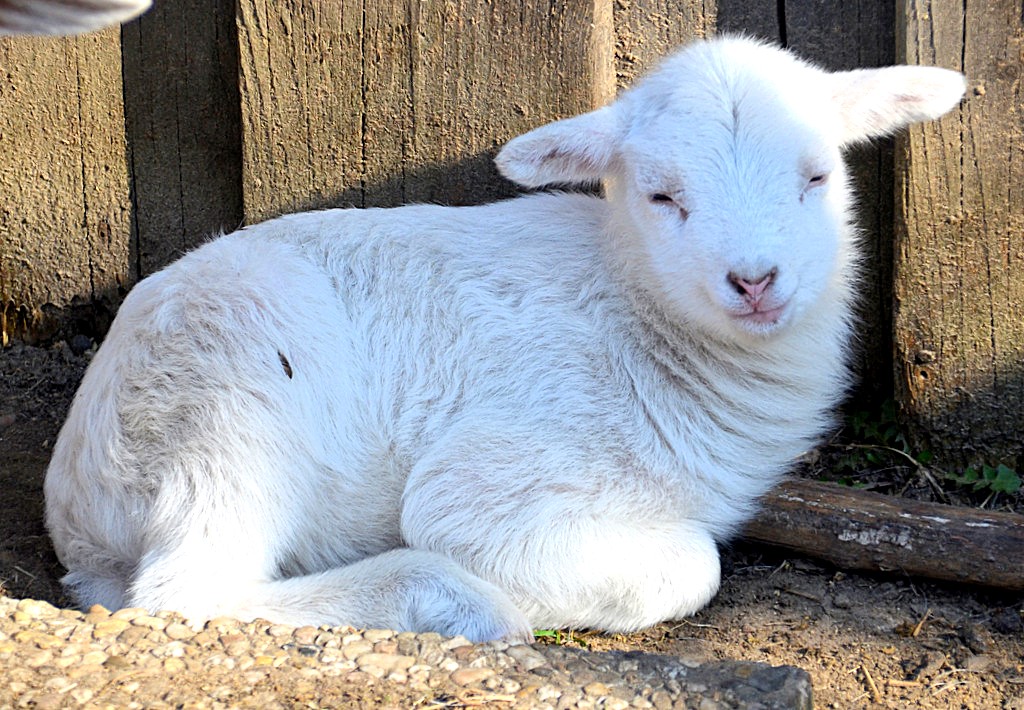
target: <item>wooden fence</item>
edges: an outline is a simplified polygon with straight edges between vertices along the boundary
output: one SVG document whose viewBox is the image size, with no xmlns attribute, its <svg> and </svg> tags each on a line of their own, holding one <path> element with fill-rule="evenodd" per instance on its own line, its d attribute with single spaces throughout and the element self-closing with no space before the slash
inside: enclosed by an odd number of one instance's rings
<svg viewBox="0 0 1024 710">
<path fill-rule="evenodd" d="M 599 106 L 673 45 L 717 32 L 738 31 L 782 42 L 828 68 L 841 69 L 906 61 L 962 69 L 970 76 L 970 99 L 951 117 L 852 153 L 871 268 L 865 293 L 861 397 L 878 399 L 894 391 L 918 439 L 917 444 L 958 460 L 1002 461 L 1021 468 L 1024 383 L 1023 279 L 1024 135 L 1021 89 L 1024 27 L 1019 0 L 994 0 L 981 6 L 948 2 L 781 0 L 374 0 L 157 0 L 154 10 L 123 28 L 67 39 L 0 38 L 0 329 L 4 342 L 44 340 L 74 332 L 101 335 L 130 285 L 217 232 L 292 210 L 334 205 L 371 206 L 420 201 L 466 204 L 507 196 L 514 190 L 497 175 L 490 160 L 504 141 L 538 124 Z"/>
</svg>

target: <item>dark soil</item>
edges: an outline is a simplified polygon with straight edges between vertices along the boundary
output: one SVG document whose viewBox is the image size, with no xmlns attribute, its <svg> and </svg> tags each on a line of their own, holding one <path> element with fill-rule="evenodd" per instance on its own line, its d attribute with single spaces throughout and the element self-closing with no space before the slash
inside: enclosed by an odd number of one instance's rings
<svg viewBox="0 0 1024 710">
<path fill-rule="evenodd" d="M 895 576 L 852 574 L 807 560 L 786 558 L 767 550 L 740 545 L 724 553 L 725 572 L 722 591 L 710 606 L 691 619 L 665 624 L 628 636 L 563 631 L 541 640 L 601 650 L 625 649 L 672 654 L 694 659 L 732 659 L 796 665 L 811 673 L 818 708 L 962 708 L 1024 710 L 1024 597 L 1016 595 L 932 583 Z M 80 338 L 48 348 L 15 345 L 0 352 L 0 565 L 0 591 L 12 597 L 30 597 L 67 605 L 58 581 L 62 571 L 52 551 L 43 522 L 42 479 L 56 435 L 90 356 L 89 341 Z M 877 464 L 860 472 L 856 456 L 864 450 L 838 441 L 823 449 L 807 470 L 817 478 L 831 471 L 837 479 L 889 493 L 956 503 L 1020 511 L 1020 496 L 955 485 L 933 469 L 906 461 L 899 440 L 881 440 L 877 452 L 904 463 Z"/>
</svg>

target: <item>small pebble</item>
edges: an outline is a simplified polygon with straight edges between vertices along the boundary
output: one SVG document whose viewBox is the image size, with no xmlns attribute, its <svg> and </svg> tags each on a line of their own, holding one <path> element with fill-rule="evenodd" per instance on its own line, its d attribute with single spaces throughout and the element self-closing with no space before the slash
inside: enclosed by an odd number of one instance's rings
<svg viewBox="0 0 1024 710">
<path fill-rule="evenodd" d="M 396 634 L 392 631 L 383 629 L 368 629 L 363 634 L 363 638 L 370 643 L 374 643 L 392 638 Z"/>
<path fill-rule="evenodd" d="M 267 634 L 275 638 L 280 638 L 289 636 L 293 633 L 293 628 L 285 625 L 272 625 L 267 630 Z"/>
<path fill-rule="evenodd" d="M 300 644 L 310 645 L 314 643 L 319 633 L 317 628 L 310 626 L 306 626 L 302 627 L 296 628 L 292 634 L 293 639 Z"/>
<path fill-rule="evenodd" d="M 98 639 L 105 637 L 118 635 L 130 626 L 130 622 L 120 619 L 109 617 L 95 624 L 93 632 L 93 636 Z"/>
<path fill-rule="evenodd" d="M 115 619 L 120 619 L 131 622 L 136 619 L 147 616 L 148 614 L 147 610 L 140 608 L 124 608 L 112 612 L 110 616 Z"/>
<path fill-rule="evenodd" d="M 376 653 L 387 654 L 396 654 L 398 651 L 398 643 L 392 639 L 381 641 L 374 644 L 374 650 Z"/>
<path fill-rule="evenodd" d="M 70 695 L 78 704 L 83 705 L 89 702 L 94 696 L 94 690 L 87 688 L 76 688 L 70 691 Z"/>
<path fill-rule="evenodd" d="M 405 656 L 374 653 L 367 653 L 356 659 L 356 664 L 361 670 L 371 666 L 383 669 L 386 674 L 397 670 L 405 670 L 409 668 L 414 664 L 416 659 L 410 656 Z"/>
<path fill-rule="evenodd" d="M 107 654 L 102 651 L 96 650 L 97 651 L 92 651 L 83 655 L 80 662 L 87 665 L 94 665 L 98 666 L 104 664 L 108 658 Z"/>
<path fill-rule="evenodd" d="M 81 356 L 93 347 L 95 341 L 90 337 L 83 334 L 76 334 L 68 341 L 68 345 L 72 352 L 77 356 Z"/>
<path fill-rule="evenodd" d="M 144 615 L 135 618 L 131 621 L 132 625 L 158 631 L 164 631 L 169 624 L 168 620 L 154 616 Z"/>
<path fill-rule="evenodd" d="M 727 706 L 711 698 L 703 698 L 698 706 L 698 710 L 726 710 Z"/>
<path fill-rule="evenodd" d="M 530 646 L 522 645 L 517 645 L 507 649 L 506 653 L 527 671 L 531 671 L 539 667 L 547 664 L 547 659 L 541 654 Z M 635 664 L 635 661 L 630 663 Z"/>
<path fill-rule="evenodd" d="M 451 673 L 450 679 L 457 685 L 464 686 L 479 682 L 494 675 L 495 671 L 488 668 L 459 668 Z"/>
<path fill-rule="evenodd" d="M 30 629 L 26 629 L 15 634 L 13 639 L 19 643 L 30 644 L 42 649 L 47 649 L 62 645 L 63 641 L 59 637 L 40 631 Z"/>
<path fill-rule="evenodd" d="M 56 609 L 45 602 L 29 599 L 24 599 L 17 602 L 16 609 L 24 613 L 33 619 L 38 619 L 44 617 L 56 615 Z"/>
<path fill-rule="evenodd" d="M 962 666 L 967 670 L 973 672 L 983 672 L 989 669 L 993 664 L 993 660 L 990 656 L 978 654 L 980 655 L 971 655 L 966 658 Z"/>
<path fill-rule="evenodd" d="M 24 659 L 24 665 L 30 668 L 38 668 L 52 662 L 53 658 L 53 653 L 48 650 L 42 650 L 31 654 Z"/>
<path fill-rule="evenodd" d="M 146 628 L 134 626 L 128 626 L 118 636 L 118 640 L 123 643 L 131 645 L 137 644 L 143 639 L 147 637 L 150 632 Z M 112 619 L 104 624 L 116 621 Z"/>
<path fill-rule="evenodd" d="M 836 592 L 832 598 L 832 605 L 838 609 L 849 609 L 853 607 L 854 603 L 850 596 L 843 592 Z"/>
<path fill-rule="evenodd" d="M 186 664 L 181 658 L 171 657 L 164 660 L 163 665 L 164 671 L 170 674 L 178 673 L 186 669 Z"/>
<path fill-rule="evenodd" d="M 165 627 L 164 631 L 168 638 L 175 640 L 181 640 L 191 638 L 195 636 L 195 632 L 187 625 L 179 622 L 171 622 Z"/>
<path fill-rule="evenodd" d="M 448 640 L 441 643 L 440 646 L 443 650 L 450 650 L 465 646 L 469 646 L 473 644 L 468 639 L 463 636 L 455 636 Z"/>
<path fill-rule="evenodd" d="M 373 646 L 365 641 L 357 641 L 342 647 L 342 655 L 349 660 L 353 660 L 363 655 L 373 652 Z"/>
<path fill-rule="evenodd" d="M 90 624 L 94 624 L 107 619 L 110 617 L 110 611 L 99 605 L 93 605 L 84 617 L 84 621 Z"/>
<path fill-rule="evenodd" d="M 236 632 L 239 630 L 242 624 L 239 620 L 229 617 L 217 617 L 206 622 L 204 629 L 211 630 L 221 634 Z"/>
</svg>

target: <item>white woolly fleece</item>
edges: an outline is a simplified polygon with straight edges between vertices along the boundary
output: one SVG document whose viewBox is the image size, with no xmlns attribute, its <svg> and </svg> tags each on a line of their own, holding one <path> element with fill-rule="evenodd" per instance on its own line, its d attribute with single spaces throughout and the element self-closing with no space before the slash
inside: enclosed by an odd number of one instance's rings
<svg viewBox="0 0 1024 710">
<path fill-rule="evenodd" d="M 774 48 L 737 38 L 691 44 L 607 108 L 539 128 L 510 142 L 497 159 L 503 173 L 526 186 L 605 180 L 607 199 L 554 192 L 477 207 L 412 206 L 387 210 L 331 210 L 283 217 L 219 238 L 137 285 L 128 297 L 82 384 L 56 447 L 46 482 L 48 526 L 79 602 L 175 609 L 199 620 L 222 614 L 300 624 L 345 624 L 461 634 L 473 639 L 528 636 L 531 627 L 591 627 L 623 632 L 692 613 L 708 602 L 720 584 L 716 542 L 734 533 L 763 495 L 830 424 L 830 412 L 846 388 L 851 303 L 858 289 L 854 232 L 840 147 L 952 109 L 964 90 L 960 74 L 917 66 L 828 74 Z"/>
</svg>

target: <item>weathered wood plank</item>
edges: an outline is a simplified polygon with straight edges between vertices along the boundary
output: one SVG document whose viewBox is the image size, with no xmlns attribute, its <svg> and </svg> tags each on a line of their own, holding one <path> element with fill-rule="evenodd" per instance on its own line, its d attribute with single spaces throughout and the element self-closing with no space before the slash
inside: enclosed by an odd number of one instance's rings
<svg viewBox="0 0 1024 710">
<path fill-rule="evenodd" d="M 490 164 L 493 154 L 506 139 L 548 120 L 590 109 L 613 94 L 611 6 L 603 0 L 584 3 L 504 0 L 486 4 L 463 0 L 371 0 L 343 4 L 298 0 L 274 4 L 245 0 L 238 6 L 243 138 L 243 179 L 245 218 L 249 222 L 286 211 L 328 205 L 389 205 L 412 201 L 437 201 L 454 204 L 483 201 L 512 193 Z"/>
<path fill-rule="evenodd" d="M 614 7 L 614 18 L 616 33 L 616 78 L 619 89 L 628 86 L 645 71 L 649 69 L 665 54 L 681 44 L 717 33 L 738 33 L 778 43 L 782 40 L 784 29 L 780 24 L 781 15 L 776 0 L 616 0 Z"/>
<path fill-rule="evenodd" d="M 64 39 L 0 38 L 0 204 L 0 330 L 5 345 L 13 336 L 30 341 L 50 336 L 59 328 L 71 324 L 84 330 L 103 329 L 129 280 L 129 205 L 125 154 L 119 31 L 115 27 L 105 32 Z"/>
<path fill-rule="evenodd" d="M 784 30 L 778 0 L 715 0 L 716 10 L 716 22 L 717 32 L 740 33 L 772 42 L 781 43 L 784 38 Z"/>
<path fill-rule="evenodd" d="M 364 10 L 362 2 L 321 2 L 298 0 L 271 3 L 255 0 L 238 3 L 238 30 L 242 136 L 242 178 L 244 219 L 251 223 L 282 212 L 332 205 L 343 191 L 359 188 L 362 177 L 362 65 L 364 25 Z"/>
<path fill-rule="evenodd" d="M 857 225 L 862 231 L 862 252 L 865 256 L 861 298 L 858 304 L 860 318 L 857 358 L 854 364 L 859 382 L 851 408 L 863 408 L 893 397 L 892 360 L 893 161 L 893 141 L 886 139 L 852 149 L 847 157 L 857 202 Z M 831 70 L 842 70 L 889 65 L 895 63 L 894 6 L 889 0 L 860 0 L 838 3 L 815 0 L 786 0 L 784 6 L 784 34 L 788 46 L 801 56 Z"/>
<path fill-rule="evenodd" d="M 909 500 L 818 482 L 794 479 L 786 482 L 764 497 L 758 516 L 743 529 L 744 538 L 828 561 L 843 569 L 890 571 L 938 580 L 983 585 L 1015 591 L 1024 591 L 1024 515 Z"/>
<path fill-rule="evenodd" d="M 907 0 L 898 15 L 898 52 L 909 62 L 963 69 L 969 78 L 968 99 L 959 111 L 938 122 L 913 128 L 898 144 L 895 343 L 898 388 L 902 410 L 916 447 L 932 451 L 944 467 L 1003 462 L 1020 469 L 1024 461 L 1024 336 L 1020 311 L 1024 298 L 1024 137 L 1024 25 L 1019 0 L 997 0 L 983 5 L 923 3 Z"/>
<path fill-rule="evenodd" d="M 505 141 L 545 122 L 589 110 L 609 101 L 614 96 L 612 3 L 605 0 L 574 1 L 506 0 L 486 4 L 470 0 L 434 0 L 413 4 L 412 22 L 416 30 L 412 47 L 412 104 L 415 123 L 410 146 L 413 166 L 428 166 L 407 182 L 406 199 L 465 204 L 511 195 L 512 187 L 498 176 L 491 160 Z"/>
<path fill-rule="evenodd" d="M 125 26 L 123 33 L 126 131 L 128 138 L 135 232 L 133 267 L 137 278 L 151 273 L 223 229 L 229 231 L 241 223 L 241 146 L 234 2 L 230 0 L 164 0 L 137 21 Z"/>
<path fill-rule="evenodd" d="M 678 46 L 695 39 L 707 37 L 714 32 L 716 15 L 714 3 L 703 0 L 618 0 L 614 7 L 614 18 L 616 37 L 616 81 L 619 88 L 631 85 L 637 77 L 654 66 L 660 58 Z"/>
</svg>

